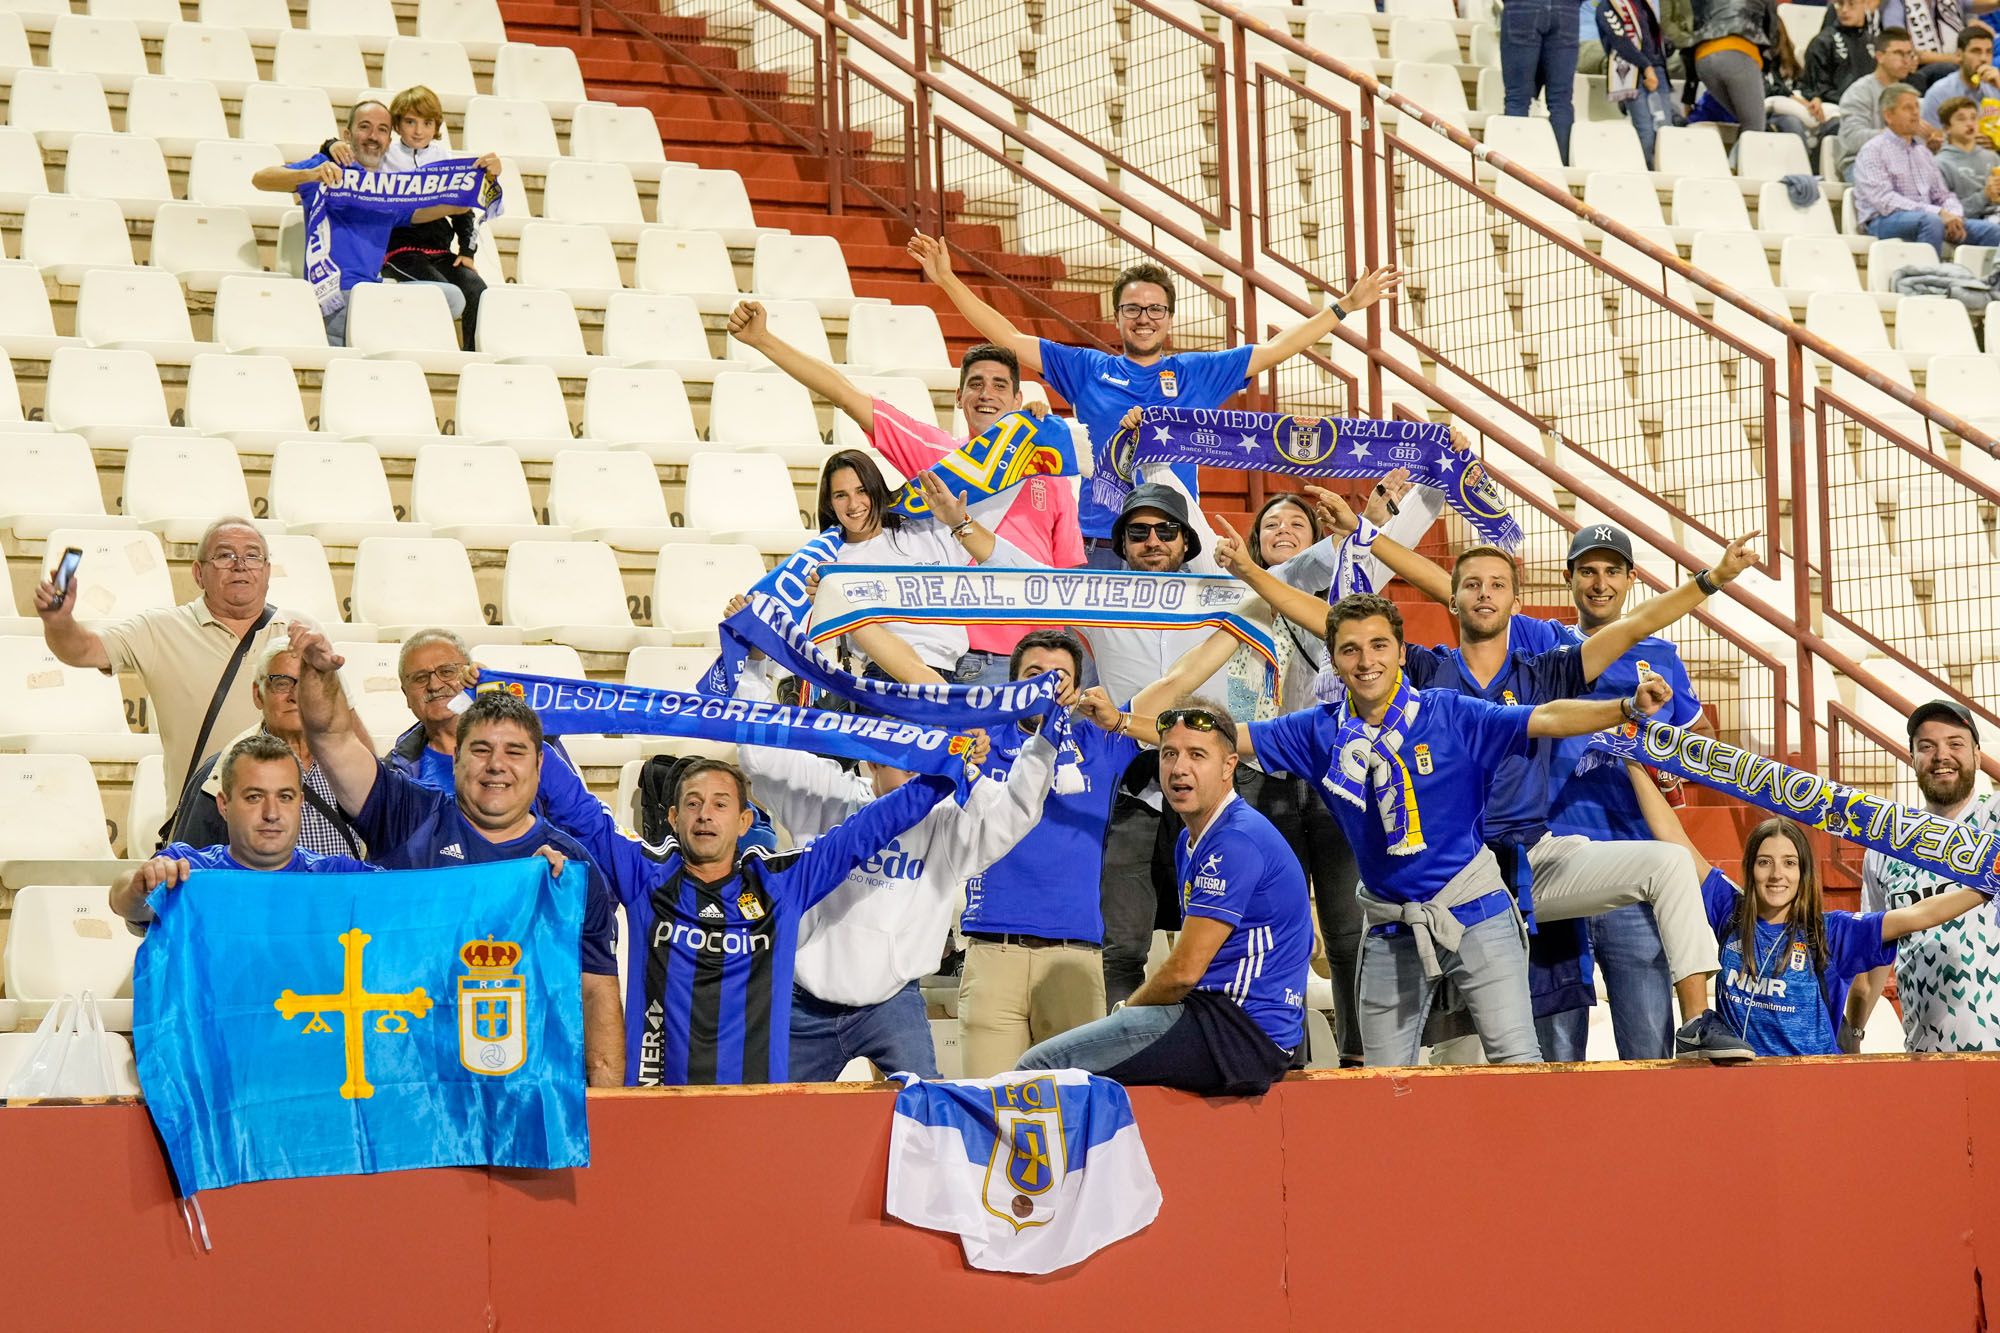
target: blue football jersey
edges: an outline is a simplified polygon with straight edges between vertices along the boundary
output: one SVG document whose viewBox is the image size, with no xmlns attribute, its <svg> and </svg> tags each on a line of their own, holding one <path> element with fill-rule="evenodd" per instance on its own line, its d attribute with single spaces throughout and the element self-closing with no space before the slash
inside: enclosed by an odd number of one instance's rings
<svg viewBox="0 0 2000 1333">
<path fill-rule="evenodd" d="M 1290 845 L 1264 815 L 1231 793 L 1197 839 L 1184 833 L 1176 841 L 1176 873 L 1184 914 L 1222 921 L 1233 927 L 1196 988 L 1219 993 L 1239 1004 L 1278 1047 L 1291 1051 L 1303 1041 L 1304 1001 L 1313 938 L 1312 909 L 1304 872 Z"/>
</svg>

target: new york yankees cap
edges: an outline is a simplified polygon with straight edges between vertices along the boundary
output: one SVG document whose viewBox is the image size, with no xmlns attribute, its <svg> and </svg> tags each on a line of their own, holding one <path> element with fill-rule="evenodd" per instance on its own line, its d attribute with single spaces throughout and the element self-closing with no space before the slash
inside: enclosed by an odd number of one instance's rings
<svg viewBox="0 0 2000 1333">
<path fill-rule="evenodd" d="M 1565 567 L 1572 568 L 1583 555 L 1594 550 L 1607 550 L 1622 557 L 1629 566 L 1635 566 L 1633 547 L 1631 537 L 1621 528 L 1605 523 L 1583 525 L 1575 534 L 1569 547 Z"/>
</svg>

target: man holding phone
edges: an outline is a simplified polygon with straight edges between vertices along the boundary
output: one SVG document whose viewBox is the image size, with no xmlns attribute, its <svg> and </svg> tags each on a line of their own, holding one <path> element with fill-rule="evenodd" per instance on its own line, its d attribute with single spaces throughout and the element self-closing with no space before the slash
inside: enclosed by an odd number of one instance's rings
<svg viewBox="0 0 2000 1333">
<path fill-rule="evenodd" d="M 165 757 L 165 778 L 170 810 L 179 804 L 190 772 L 226 742 L 258 724 L 261 715 L 251 688 L 254 654 L 272 641 L 284 641 L 291 623 L 306 618 L 267 605 L 270 571 L 266 541 L 247 518 L 224 518 L 209 526 L 198 544 L 192 572 L 201 596 L 176 607 L 142 612 L 123 621 L 91 628 L 77 620 L 76 610 L 84 584 L 80 572 L 81 553 L 65 554 L 56 571 L 36 587 L 34 601 L 48 647 L 65 665 L 136 674 L 152 701 Z"/>
</svg>

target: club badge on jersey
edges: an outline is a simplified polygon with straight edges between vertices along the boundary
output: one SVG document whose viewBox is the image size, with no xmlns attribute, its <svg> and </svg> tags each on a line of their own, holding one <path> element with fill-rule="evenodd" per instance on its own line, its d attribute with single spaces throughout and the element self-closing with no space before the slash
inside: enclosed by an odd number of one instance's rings
<svg viewBox="0 0 2000 1333">
<path fill-rule="evenodd" d="M 1166 399 L 1175 399 L 1178 395 L 1177 379 L 1174 370 L 1162 370 L 1158 377 L 1158 385 L 1161 396 Z"/>
</svg>

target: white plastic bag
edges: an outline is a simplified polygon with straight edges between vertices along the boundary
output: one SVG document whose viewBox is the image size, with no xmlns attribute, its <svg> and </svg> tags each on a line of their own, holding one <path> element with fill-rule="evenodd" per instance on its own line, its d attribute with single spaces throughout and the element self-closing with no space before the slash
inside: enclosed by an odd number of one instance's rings
<svg viewBox="0 0 2000 1333">
<path fill-rule="evenodd" d="M 80 996 L 63 995 L 53 1004 L 37 1029 L 35 1046 L 26 1062 L 18 1070 L 5 1092 L 9 1098 L 66 1098 L 116 1095 L 113 1071 L 106 1059 L 105 1029 L 92 994 L 86 991 Z"/>
</svg>

